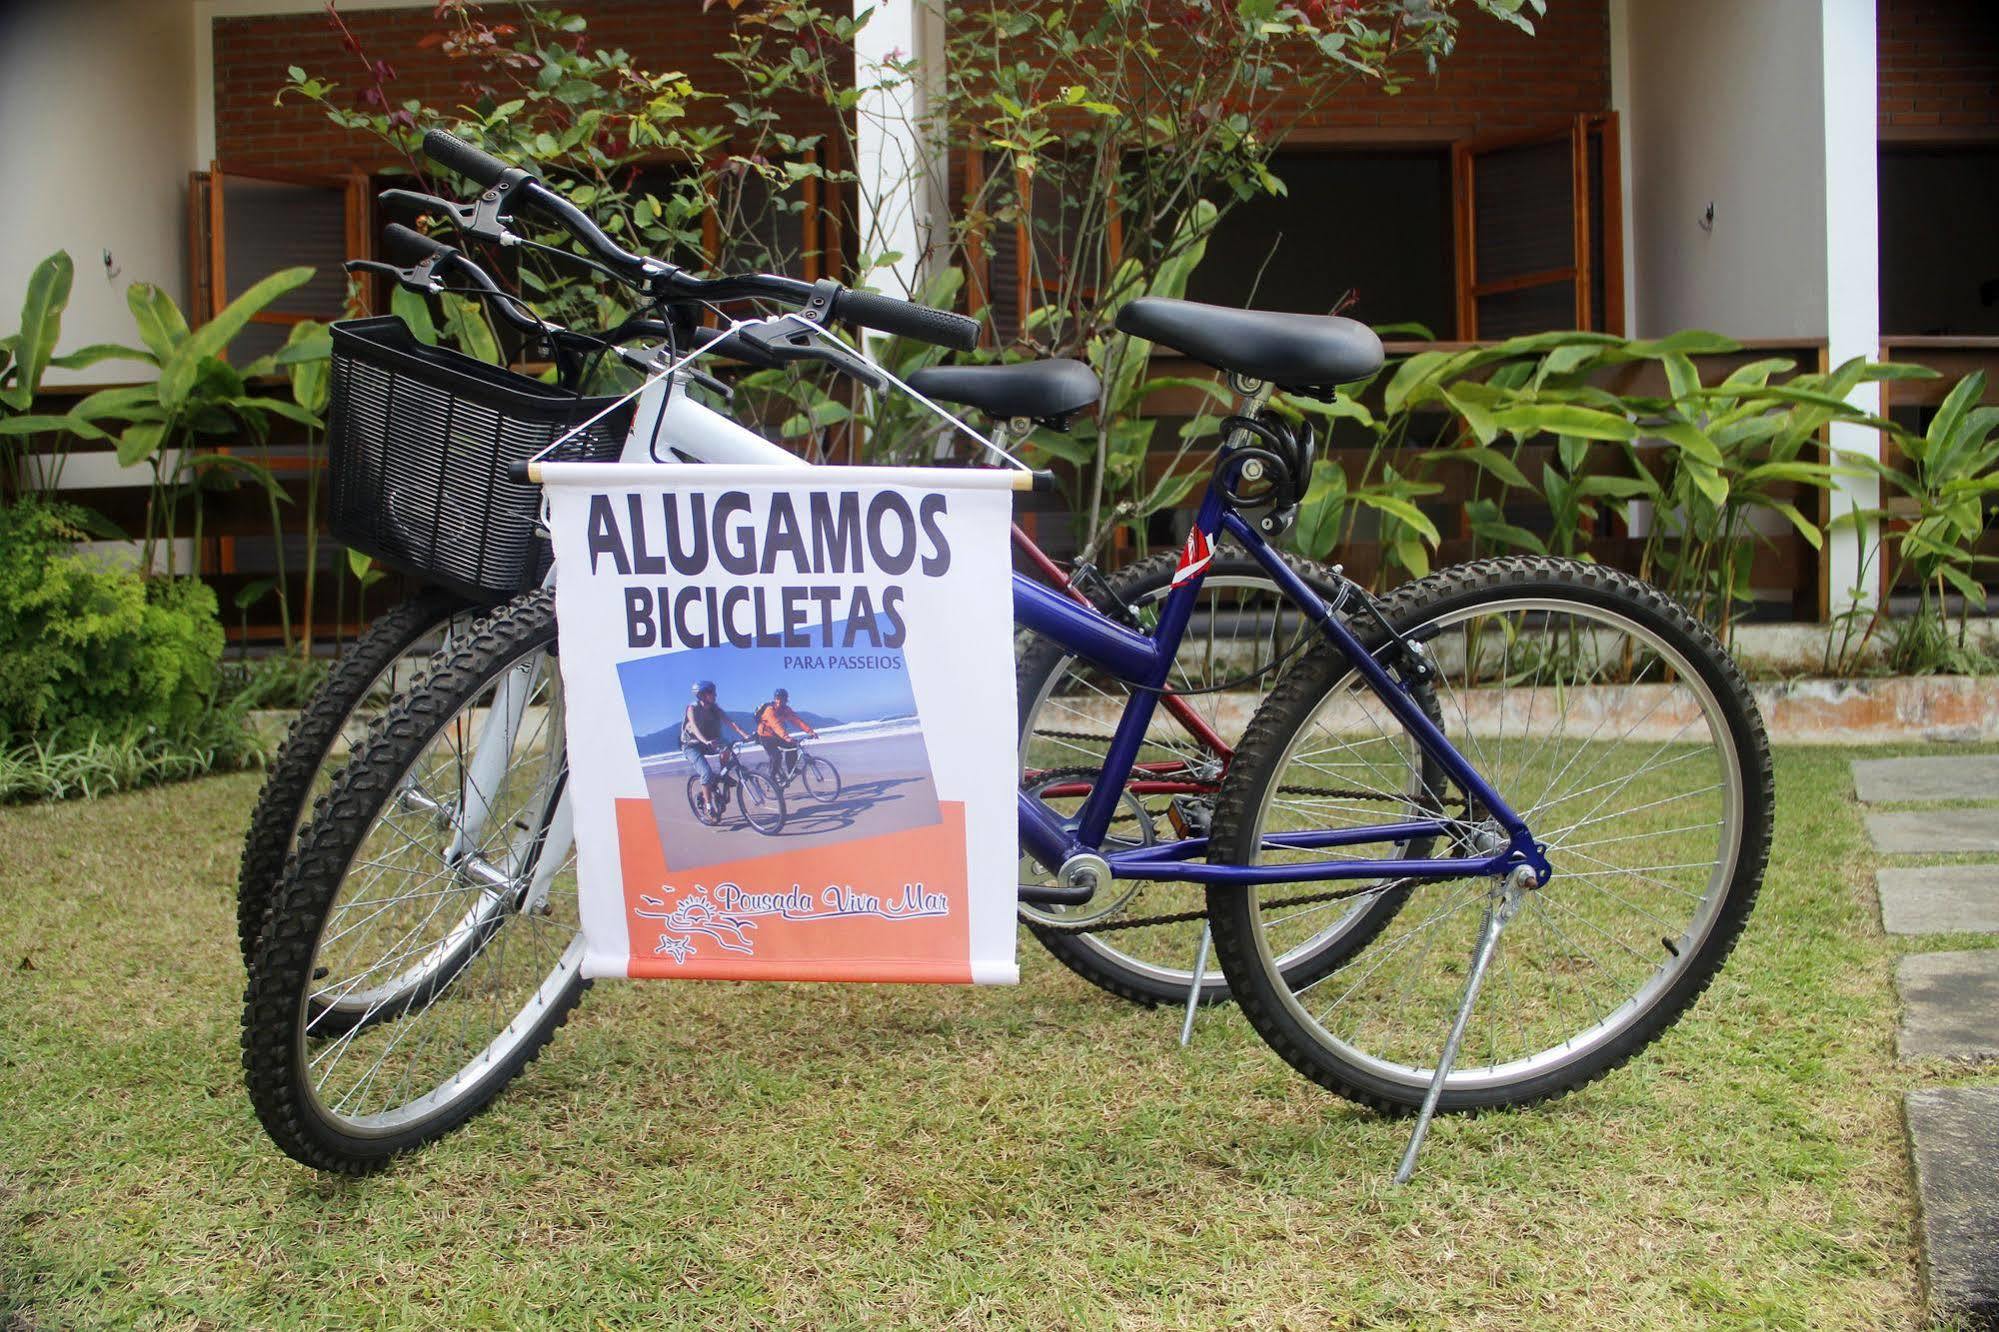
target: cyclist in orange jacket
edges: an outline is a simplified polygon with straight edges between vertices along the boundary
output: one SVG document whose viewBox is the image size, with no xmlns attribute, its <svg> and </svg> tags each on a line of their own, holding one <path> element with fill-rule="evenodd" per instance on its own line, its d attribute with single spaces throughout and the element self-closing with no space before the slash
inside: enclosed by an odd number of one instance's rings
<svg viewBox="0 0 1999 1332">
<path fill-rule="evenodd" d="M 756 714 L 758 741 L 767 754 L 773 776 L 780 781 L 788 780 L 798 761 L 798 744 L 790 736 L 788 728 L 794 725 L 807 735 L 817 738 L 816 731 L 790 707 L 788 690 L 777 687 L 771 700 L 760 706 Z"/>
</svg>

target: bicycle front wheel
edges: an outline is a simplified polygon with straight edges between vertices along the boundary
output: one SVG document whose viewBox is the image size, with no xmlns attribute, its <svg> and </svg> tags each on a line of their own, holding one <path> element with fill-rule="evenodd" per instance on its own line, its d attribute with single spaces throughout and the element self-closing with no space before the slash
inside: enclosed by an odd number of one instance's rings
<svg viewBox="0 0 1999 1332">
<path fill-rule="evenodd" d="M 829 761 L 812 754 L 803 756 L 800 773 L 805 790 L 818 801 L 831 802 L 839 798 L 842 788 L 841 777 L 836 767 Z"/>
<path fill-rule="evenodd" d="M 783 792 L 775 781 L 763 773 L 744 769 L 739 771 L 739 800 L 740 810 L 751 827 L 767 835 L 774 834 L 782 829 L 786 820 L 786 807 Z"/>
<path fill-rule="evenodd" d="M 426 590 L 382 613 L 340 656 L 296 718 L 271 765 L 252 814 L 239 867 L 238 906 L 239 943 L 246 965 L 266 918 L 273 893 L 314 801 L 325 793 L 367 731 L 438 650 L 448 647 L 479 612 L 461 599 L 441 591 Z"/>
<path fill-rule="evenodd" d="M 279 888 L 253 960 L 242 1032 L 246 1078 L 256 1112 L 276 1143 L 294 1158 L 321 1169 L 361 1174 L 451 1129 L 482 1108 L 534 1058 L 581 997 L 582 941 L 562 793 L 567 778 L 552 599 L 535 592 L 476 625 L 389 712 L 333 784 Z"/>
<path fill-rule="evenodd" d="M 1567 560 L 1510 558 L 1463 565 L 1402 588 L 1384 604 L 1390 623 L 1427 656 L 1445 735 L 1544 844 L 1554 877 L 1519 896 L 1502 933 L 1439 1105 L 1449 1111 L 1530 1104 L 1580 1087 L 1627 1061 L 1673 1023 L 1712 980 L 1742 929 L 1760 883 L 1771 837 L 1773 789 L 1768 743 L 1744 678 L 1711 633 L 1657 591 L 1617 571 Z M 1245 1015 L 1280 1056 L 1321 1085 L 1385 1111 L 1407 1111 L 1420 1105 L 1463 998 L 1474 947 L 1499 896 L 1494 878 L 1417 882 L 1393 925 L 1338 971 L 1308 983 L 1287 980 L 1277 960 L 1312 939 L 1346 903 L 1302 904 L 1319 883 L 1209 889 L 1215 946 Z M 1213 859 L 1232 865 L 1307 860 L 1329 854 L 1270 846 L 1267 834 L 1378 822 L 1336 802 L 1291 792 L 1334 766 L 1389 762 L 1387 710 L 1342 657 L 1318 651 L 1288 676 L 1250 726 L 1220 795 Z M 1478 857 L 1506 842 L 1477 796 L 1450 783 L 1433 805 L 1454 831 L 1437 858 Z"/>
</svg>

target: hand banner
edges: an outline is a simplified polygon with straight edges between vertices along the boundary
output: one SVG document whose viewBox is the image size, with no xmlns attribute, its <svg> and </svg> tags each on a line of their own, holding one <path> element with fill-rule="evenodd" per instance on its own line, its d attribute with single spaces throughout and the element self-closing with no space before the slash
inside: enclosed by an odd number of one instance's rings
<svg viewBox="0 0 1999 1332">
<path fill-rule="evenodd" d="M 1015 722 L 1009 556 L 1010 476 L 999 472 L 921 468 L 545 465 L 541 469 L 556 557 L 556 600 L 587 977 L 1013 983 L 1017 865 Z"/>
</svg>

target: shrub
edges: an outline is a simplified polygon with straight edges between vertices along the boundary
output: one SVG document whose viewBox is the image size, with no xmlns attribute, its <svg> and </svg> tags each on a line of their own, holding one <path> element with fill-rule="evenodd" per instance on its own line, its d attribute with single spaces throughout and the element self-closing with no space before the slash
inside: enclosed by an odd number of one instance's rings
<svg viewBox="0 0 1999 1332">
<path fill-rule="evenodd" d="M 73 551 L 70 546 L 85 535 L 79 510 L 31 499 L 0 508 L 0 661 L 0 738 L 14 742 L 67 736 L 128 734 L 148 728 L 177 732 L 192 730 L 202 721 L 224 647 L 214 592 L 194 580 L 143 579 L 138 573 Z"/>
</svg>

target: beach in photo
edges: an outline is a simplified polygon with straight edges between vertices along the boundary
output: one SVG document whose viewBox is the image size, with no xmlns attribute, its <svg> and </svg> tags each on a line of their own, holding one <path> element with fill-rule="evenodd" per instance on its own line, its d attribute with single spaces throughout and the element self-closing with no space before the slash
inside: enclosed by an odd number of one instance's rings
<svg viewBox="0 0 1999 1332">
<path fill-rule="evenodd" d="M 622 663 L 617 671 L 668 869 L 681 871 L 929 826 L 941 819 L 932 771 L 902 652 L 876 648 L 766 648 L 725 645 L 662 654 Z M 791 734 L 815 764 L 786 762 L 779 773 L 762 745 L 724 725 L 723 736 L 734 744 L 736 769 L 722 784 L 724 807 L 712 823 L 696 811 L 696 766 L 681 748 L 682 723 L 697 681 L 713 681 L 723 713 L 752 738 L 758 735 L 758 711 L 781 688 L 789 692 L 789 706 L 816 735 Z M 782 821 L 768 802 L 756 808 L 755 822 L 745 810 L 744 774 L 756 774 L 781 791 Z M 727 771 L 722 754 L 707 760 L 719 771 Z"/>
</svg>

